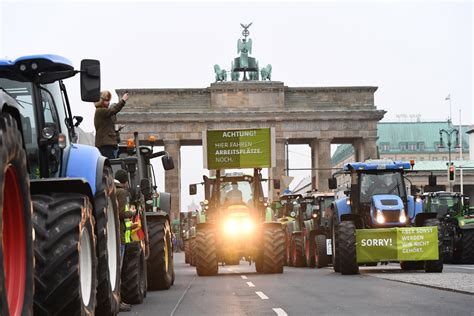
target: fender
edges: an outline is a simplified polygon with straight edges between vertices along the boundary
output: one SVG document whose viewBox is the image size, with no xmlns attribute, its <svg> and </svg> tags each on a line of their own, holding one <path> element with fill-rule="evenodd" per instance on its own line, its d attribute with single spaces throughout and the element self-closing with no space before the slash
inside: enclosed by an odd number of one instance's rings
<svg viewBox="0 0 474 316">
<path fill-rule="evenodd" d="M 215 225 L 210 223 L 198 223 L 196 227 L 197 232 L 198 231 L 206 229 L 214 229 L 215 227 Z"/>
<path fill-rule="evenodd" d="M 408 196 L 407 199 L 407 205 L 408 211 L 407 209 L 409 219 L 413 222 L 413 221 L 418 214 L 422 213 L 423 209 L 422 201 L 416 201 L 420 199 L 415 199 L 414 196 Z"/>
<path fill-rule="evenodd" d="M 42 179 L 30 179 L 30 188 L 31 194 L 48 194 L 53 192 L 56 193 L 79 193 L 88 196 L 89 200 L 93 203 L 94 199 L 90 186 L 85 180 L 84 178 L 46 178 Z"/>
<path fill-rule="evenodd" d="M 102 178 L 103 168 L 106 163 L 106 158 L 100 155 L 99 150 L 95 147 L 78 144 L 71 144 L 69 150 L 69 154 L 67 158 L 66 177 L 79 178 L 85 178 L 90 187 L 93 194 L 95 194 L 102 184 Z"/>
<path fill-rule="evenodd" d="M 338 219 L 336 224 L 342 221 L 342 216 L 348 214 L 352 214 L 351 205 L 347 204 L 348 199 L 347 197 L 343 197 L 333 202 L 334 206 L 334 218 Z"/>
<path fill-rule="evenodd" d="M 263 227 L 270 227 L 282 229 L 282 227 L 281 223 L 274 221 L 270 222 L 265 222 L 263 223 Z"/>
</svg>

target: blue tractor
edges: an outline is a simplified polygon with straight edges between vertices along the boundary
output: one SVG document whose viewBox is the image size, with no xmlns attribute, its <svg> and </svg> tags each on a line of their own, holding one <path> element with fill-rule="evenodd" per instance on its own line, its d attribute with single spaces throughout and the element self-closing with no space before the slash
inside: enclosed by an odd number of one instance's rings
<svg viewBox="0 0 474 316">
<path fill-rule="evenodd" d="M 65 58 L 54 55 L 23 56 L 15 60 L 0 60 L 0 149 L 1 163 L 0 184 L 3 189 L 0 194 L 2 214 L 2 255 L 0 277 L 1 315 L 33 314 L 38 315 L 63 315 L 67 314 L 98 315 L 114 315 L 118 313 L 120 282 L 119 227 L 113 175 L 108 160 L 94 147 L 76 144 L 77 136 L 75 129 L 83 118 L 73 116 L 63 80 L 81 74 L 81 100 L 88 102 L 98 101 L 100 94 L 100 63 L 96 60 L 82 60 L 80 70 L 75 70 L 71 62 Z"/>
<path fill-rule="evenodd" d="M 419 226 L 438 226 L 438 239 L 441 239 L 441 230 L 439 226 L 439 221 L 435 218 L 425 218 L 418 216 L 422 211 L 421 200 L 407 194 L 404 173 L 411 168 L 410 162 L 397 162 L 386 160 L 368 160 L 364 162 L 357 162 L 345 164 L 341 173 L 350 176 L 350 185 L 342 197 L 337 198 L 331 206 L 333 213 L 332 243 L 334 252 L 333 257 L 333 267 L 335 271 L 344 274 L 356 274 L 360 271 L 356 256 L 356 229 L 368 229 Z M 428 272 L 441 272 L 444 267 L 440 250 L 440 260 L 424 261 L 410 261 L 400 262 L 402 270 L 423 269 Z M 329 180 L 329 189 L 337 189 L 337 181 L 334 177 Z M 372 265 L 377 263 L 366 263 Z"/>
</svg>

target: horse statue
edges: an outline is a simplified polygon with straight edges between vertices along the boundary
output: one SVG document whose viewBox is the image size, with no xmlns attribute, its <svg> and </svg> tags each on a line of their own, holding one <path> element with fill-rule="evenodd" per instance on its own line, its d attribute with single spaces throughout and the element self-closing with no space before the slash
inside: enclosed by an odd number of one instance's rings
<svg viewBox="0 0 474 316">
<path fill-rule="evenodd" d="M 219 66 L 219 65 L 215 64 L 214 67 L 216 82 L 222 81 L 226 81 L 227 79 L 227 73 L 224 68 L 221 70 Z"/>
<path fill-rule="evenodd" d="M 267 79 L 271 81 L 271 77 L 272 67 L 269 63 L 267 66 L 262 68 L 261 71 L 261 80 L 267 80 Z"/>
</svg>

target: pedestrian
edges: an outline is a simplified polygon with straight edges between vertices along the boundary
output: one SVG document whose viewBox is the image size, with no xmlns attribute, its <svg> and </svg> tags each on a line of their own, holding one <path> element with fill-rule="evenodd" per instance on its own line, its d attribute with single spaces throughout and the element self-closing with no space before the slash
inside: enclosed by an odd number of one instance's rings
<svg viewBox="0 0 474 316">
<path fill-rule="evenodd" d="M 122 110 L 129 97 L 128 92 L 124 93 L 118 103 L 110 105 L 110 102 L 112 95 L 110 91 L 102 91 L 100 95 L 100 100 L 94 103 L 96 108 L 94 119 L 94 124 L 96 132 L 95 139 L 95 145 L 99 150 L 102 155 L 110 159 L 116 158 L 116 154 L 118 147 L 118 140 L 117 133 L 120 131 L 115 128 L 117 121 L 116 114 Z"/>
<path fill-rule="evenodd" d="M 130 193 L 128 189 L 128 174 L 125 170 L 119 169 L 115 174 L 116 197 L 117 199 L 120 224 L 120 238 L 121 242 L 120 247 L 120 254 L 121 258 L 120 263 L 120 271 L 122 268 L 126 245 L 126 243 L 131 242 L 130 238 L 132 226 L 131 218 L 135 215 L 134 209 L 130 205 Z M 131 311 L 131 305 L 120 301 L 120 311 Z"/>
</svg>

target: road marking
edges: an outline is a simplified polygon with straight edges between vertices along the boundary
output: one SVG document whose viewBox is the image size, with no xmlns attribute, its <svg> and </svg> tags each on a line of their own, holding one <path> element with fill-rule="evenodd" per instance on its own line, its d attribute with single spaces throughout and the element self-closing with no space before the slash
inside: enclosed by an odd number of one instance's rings
<svg viewBox="0 0 474 316">
<path fill-rule="evenodd" d="M 275 313 L 279 316 L 287 316 L 288 314 L 281 308 L 272 308 Z"/>
<path fill-rule="evenodd" d="M 248 279 L 247 276 L 243 275 L 241 275 L 241 278 L 244 279 Z"/>
<path fill-rule="evenodd" d="M 264 294 L 264 293 L 260 291 L 256 291 L 255 293 L 263 300 L 268 299 L 270 298 Z"/>
<path fill-rule="evenodd" d="M 460 266 L 449 266 L 450 268 L 454 268 L 469 269 L 474 270 L 474 267 Z"/>
<path fill-rule="evenodd" d="M 255 287 L 255 285 L 251 282 L 247 282 L 247 285 L 250 287 Z"/>
<path fill-rule="evenodd" d="M 197 277 L 193 277 L 193 278 L 187 287 L 178 301 L 172 311 L 170 315 L 170 316 L 174 316 L 174 315 L 180 304 L 184 298 L 184 297 L 190 288 L 192 284 L 196 278 Z"/>
</svg>

